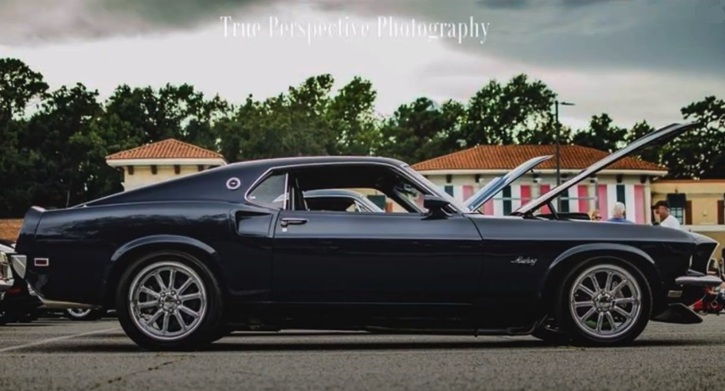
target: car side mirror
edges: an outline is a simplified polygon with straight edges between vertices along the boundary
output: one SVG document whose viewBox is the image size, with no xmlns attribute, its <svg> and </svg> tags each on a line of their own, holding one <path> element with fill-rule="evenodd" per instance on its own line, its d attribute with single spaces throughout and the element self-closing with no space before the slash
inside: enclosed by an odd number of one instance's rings
<svg viewBox="0 0 725 391">
<path fill-rule="evenodd" d="M 443 217 L 448 215 L 444 210 L 446 207 L 450 205 L 449 201 L 441 197 L 430 195 L 424 195 L 424 199 L 423 206 L 428 210 L 431 217 Z"/>
</svg>

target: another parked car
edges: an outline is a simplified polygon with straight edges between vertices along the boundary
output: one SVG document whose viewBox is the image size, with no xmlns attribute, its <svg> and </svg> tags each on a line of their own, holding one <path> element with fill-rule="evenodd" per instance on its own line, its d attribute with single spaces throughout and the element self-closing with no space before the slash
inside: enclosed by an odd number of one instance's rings
<svg viewBox="0 0 725 391">
<path fill-rule="evenodd" d="M 15 243 L 4 240 L 0 240 L 0 324 L 16 322 L 30 322 L 36 319 L 40 314 L 39 308 L 42 304 L 39 298 L 34 293 L 25 280 L 12 271 L 9 260 L 8 255 L 15 252 Z"/>
<path fill-rule="evenodd" d="M 299 157 L 240 162 L 166 182 L 98 199 L 72 208 L 48 211 L 34 206 L 25 216 L 16 250 L 10 257 L 16 272 L 27 279 L 45 302 L 61 302 L 72 308 L 115 308 L 125 333 L 141 347 L 156 350 L 194 349 L 208 344 L 236 328 L 263 325 L 274 328 L 343 329 L 379 328 L 417 332 L 523 335 L 533 334 L 547 340 L 610 346 L 632 342 L 651 321 L 697 323 L 703 320 L 687 307 L 701 297 L 703 287 L 720 285 L 720 277 L 705 275 L 706 266 L 718 243 L 700 234 L 652 226 L 595 223 L 570 219 L 556 210 L 552 201 L 576 184 L 627 155 L 657 141 L 681 134 L 695 125 L 674 124 L 647 135 L 579 173 L 570 180 L 520 207 L 512 216 L 498 217 L 474 213 L 400 160 L 376 157 Z M 312 190 L 375 188 L 405 212 L 359 213 L 309 210 L 304 193 Z M 274 203 L 279 194 L 290 194 L 289 203 Z M 414 202 L 420 196 L 425 200 L 423 209 Z M 539 213 L 545 205 L 551 212 Z"/>
<path fill-rule="evenodd" d="M 385 211 L 379 207 L 369 199 L 356 191 L 344 189 L 324 189 L 318 190 L 305 191 L 303 195 L 309 211 L 338 211 L 361 212 L 373 212 L 384 213 Z M 276 198 L 274 202 L 281 206 L 285 200 L 284 194 Z"/>
</svg>

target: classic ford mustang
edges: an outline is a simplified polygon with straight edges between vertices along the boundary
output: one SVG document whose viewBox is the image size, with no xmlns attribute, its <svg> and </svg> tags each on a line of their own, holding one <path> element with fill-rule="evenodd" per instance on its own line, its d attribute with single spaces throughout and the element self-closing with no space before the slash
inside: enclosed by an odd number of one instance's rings
<svg viewBox="0 0 725 391">
<path fill-rule="evenodd" d="M 125 333 L 141 347 L 154 350 L 192 349 L 204 346 L 239 328 L 385 330 L 392 332 L 510 335 L 532 335 L 557 343 L 614 345 L 632 342 L 651 320 L 693 324 L 702 320 L 687 307 L 701 297 L 704 286 L 720 285 L 720 278 L 703 273 L 718 243 L 701 235 L 662 227 L 582 221 L 557 212 L 552 201 L 572 186 L 627 155 L 653 142 L 677 136 L 694 125 L 673 124 L 643 137 L 578 174 L 570 180 L 522 206 L 510 216 L 486 216 L 472 211 L 528 170 L 528 165 L 505 176 L 463 205 L 401 161 L 376 157 L 298 157 L 241 162 L 58 210 L 31 208 L 25 217 L 15 252 L 9 257 L 16 274 L 26 279 L 45 302 L 76 308 L 115 308 Z M 398 206 L 390 213 L 309 210 L 303 192 L 325 189 L 375 189 Z M 275 202 L 282 193 L 284 202 Z"/>
</svg>

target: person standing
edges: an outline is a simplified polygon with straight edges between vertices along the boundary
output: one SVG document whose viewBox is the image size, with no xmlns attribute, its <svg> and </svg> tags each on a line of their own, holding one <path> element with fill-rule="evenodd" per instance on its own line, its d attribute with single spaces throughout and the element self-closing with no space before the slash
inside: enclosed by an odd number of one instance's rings
<svg viewBox="0 0 725 391">
<path fill-rule="evenodd" d="M 633 224 L 633 222 L 626 219 L 625 215 L 626 211 L 626 206 L 621 202 L 616 202 L 613 207 L 611 212 L 612 216 L 608 221 L 613 222 Z"/>
<path fill-rule="evenodd" d="M 667 201 L 662 200 L 655 203 L 652 209 L 655 209 L 655 213 L 659 216 L 659 226 L 678 229 L 682 229 L 680 223 L 677 218 L 676 218 L 670 214 L 670 207 Z"/>
</svg>

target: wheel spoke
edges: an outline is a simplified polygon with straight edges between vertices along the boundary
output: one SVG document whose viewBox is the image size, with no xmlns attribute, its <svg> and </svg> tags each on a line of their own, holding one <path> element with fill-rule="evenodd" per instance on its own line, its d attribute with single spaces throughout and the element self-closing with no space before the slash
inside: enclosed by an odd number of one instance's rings
<svg viewBox="0 0 725 391">
<path fill-rule="evenodd" d="M 580 321 L 582 322 L 586 322 L 596 311 L 596 309 L 595 308 L 591 308 L 590 310 L 586 312 L 583 316 L 579 317 Z"/>
<path fill-rule="evenodd" d="M 170 272 L 169 277 L 169 283 L 168 288 L 173 290 L 175 285 L 176 270 L 174 269 L 173 268 Z"/>
<path fill-rule="evenodd" d="M 148 295 L 155 299 L 158 299 L 160 296 L 160 294 L 156 292 L 145 286 L 144 286 L 140 288 L 140 292 Z"/>
<path fill-rule="evenodd" d="M 182 305 L 178 307 L 178 310 L 184 312 L 189 315 L 195 318 L 198 318 L 199 316 L 200 315 L 196 312 L 192 310 L 187 307 Z"/>
<path fill-rule="evenodd" d="M 612 316 L 611 312 L 606 312 L 606 317 L 608 322 L 610 326 L 611 331 L 616 331 L 618 327 L 614 320 L 613 316 Z"/>
<path fill-rule="evenodd" d="M 184 321 L 183 318 L 178 310 L 177 309 L 174 313 L 174 315 L 181 328 L 182 331 L 186 331 L 187 327 L 187 326 Z"/>
<path fill-rule="evenodd" d="M 578 286 L 578 290 L 582 291 L 588 295 L 593 298 L 595 295 L 596 297 L 596 293 L 587 287 L 583 285 Z"/>
<path fill-rule="evenodd" d="M 592 301 L 583 301 L 581 302 L 575 302 L 574 304 L 575 308 L 588 307 L 592 307 L 594 306 L 594 302 Z"/>
<path fill-rule="evenodd" d="M 159 304 L 158 301 L 154 300 L 154 301 L 141 302 L 136 306 L 140 309 L 142 309 L 158 307 Z"/>
<path fill-rule="evenodd" d="M 193 293 L 191 294 L 179 296 L 179 300 L 183 303 L 184 302 L 201 298 L 201 294 L 199 293 Z"/>
<path fill-rule="evenodd" d="M 615 305 L 624 304 L 639 304 L 639 300 L 636 298 L 631 297 L 629 298 L 620 298 L 614 299 L 614 303 Z"/>
<path fill-rule="evenodd" d="M 178 294 L 183 294 L 188 287 L 192 285 L 193 281 L 191 278 L 187 279 L 177 291 Z"/>
<path fill-rule="evenodd" d="M 146 324 L 152 328 L 155 323 L 163 313 L 163 311 L 161 310 L 156 311 L 154 314 L 151 318 L 146 321 Z"/>
<path fill-rule="evenodd" d="M 631 318 L 632 318 L 632 314 L 629 313 L 624 310 L 621 307 L 615 306 L 613 307 L 613 311 L 614 311 L 628 319 Z"/>
<path fill-rule="evenodd" d="M 162 291 L 167 289 L 167 288 L 162 279 L 160 275 L 160 272 L 156 272 L 154 275 L 154 277 L 157 283 Z"/>
<path fill-rule="evenodd" d="M 611 295 L 615 295 L 627 284 L 627 280 L 622 280 L 613 288 L 611 289 L 610 293 Z"/>
<path fill-rule="evenodd" d="M 594 274 L 592 274 L 588 276 L 589 279 L 592 283 L 596 293 L 598 293 L 601 291 L 601 287 L 600 287 L 598 282 Z"/>
<path fill-rule="evenodd" d="M 603 289 L 604 291 L 608 291 L 610 289 L 612 282 L 613 284 L 613 279 L 614 273 L 610 271 L 607 274 L 607 278 Z"/>
<path fill-rule="evenodd" d="M 163 322 L 161 331 L 162 331 L 163 334 L 167 334 L 168 333 L 169 325 L 170 315 L 168 312 L 164 312 Z"/>
<path fill-rule="evenodd" d="M 597 333 L 601 333 L 604 319 L 604 313 L 599 312 L 598 317 L 596 325 L 596 331 Z"/>
</svg>

